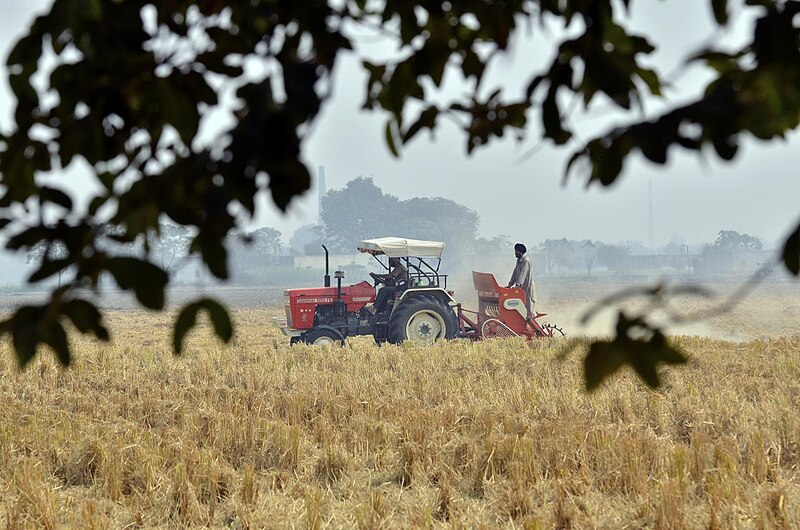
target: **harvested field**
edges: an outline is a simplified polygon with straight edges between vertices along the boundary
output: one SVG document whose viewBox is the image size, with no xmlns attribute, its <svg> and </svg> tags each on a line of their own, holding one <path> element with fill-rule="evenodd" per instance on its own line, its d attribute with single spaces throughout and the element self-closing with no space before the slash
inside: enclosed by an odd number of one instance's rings
<svg viewBox="0 0 800 530">
<path fill-rule="evenodd" d="M 15 369 L 8 345 L 0 352 L 0 524 L 9 528 L 60 527 L 107 528 L 193 527 L 274 528 L 521 527 L 532 528 L 800 528 L 800 336 L 735 342 L 687 336 L 672 339 L 692 353 L 690 366 L 669 371 L 662 389 L 650 392 L 627 373 L 591 396 L 583 392 L 579 352 L 559 361 L 560 341 L 527 346 L 518 340 L 440 344 L 433 348 L 377 347 L 363 338 L 338 351 L 289 346 L 272 323 L 279 310 L 239 309 L 235 342 L 223 348 L 204 327 L 191 336 L 185 356 L 177 359 L 170 354 L 170 316 L 120 310 L 109 315 L 116 341 L 109 346 L 74 337 L 75 367 L 64 372 L 46 354 L 21 373 Z"/>
</svg>

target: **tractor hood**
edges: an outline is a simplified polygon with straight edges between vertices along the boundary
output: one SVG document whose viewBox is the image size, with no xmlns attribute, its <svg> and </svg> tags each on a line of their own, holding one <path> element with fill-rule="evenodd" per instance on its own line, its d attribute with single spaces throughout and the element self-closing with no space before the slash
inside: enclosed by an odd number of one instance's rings
<svg viewBox="0 0 800 530">
<path fill-rule="evenodd" d="M 441 259 L 445 246 L 444 242 L 428 241 L 394 237 L 379 238 L 361 241 L 358 246 L 359 251 L 375 255 L 384 254 L 392 258 L 412 257 L 427 258 L 436 258 Z"/>
</svg>

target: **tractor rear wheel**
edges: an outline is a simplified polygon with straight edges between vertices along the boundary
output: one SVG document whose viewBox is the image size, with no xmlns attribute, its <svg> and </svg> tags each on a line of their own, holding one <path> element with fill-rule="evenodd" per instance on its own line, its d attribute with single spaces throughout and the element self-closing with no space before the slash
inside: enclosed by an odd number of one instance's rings
<svg viewBox="0 0 800 530">
<path fill-rule="evenodd" d="M 446 302 L 434 296 L 423 295 L 415 295 L 404 301 L 400 305 L 392 314 L 388 323 L 388 340 L 392 343 L 398 343 L 408 340 L 420 344 L 430 344 L 440 339 L 454 339 L 459 329 L 458 319 L 454 311 Z"/>
<path fill-rule="evenodd" d="M 322 328 L 324 329 L 312 329 L 305 334 L 303 340 L 310 345 L 330 348 L 344 345 L 344 341 L 341 335 L 334 330 Z"/>
</svg>

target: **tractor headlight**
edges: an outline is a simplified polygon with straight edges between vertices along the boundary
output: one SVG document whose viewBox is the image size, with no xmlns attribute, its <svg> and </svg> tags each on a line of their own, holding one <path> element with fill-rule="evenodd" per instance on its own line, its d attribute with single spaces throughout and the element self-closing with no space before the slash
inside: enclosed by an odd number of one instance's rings
<svg viewBox="0 0 800 530">
<path fill-rule="evenodd" d="M 290 305 L 288 303 L 285 306 L 286 320 L 286 324 L 288 328 L 293 328 L 292 314 Z"/>
<path fill-rule="evenodd" d="M 284 305 L 286 317 L 287 327 L 292 328 L 293 326 L 292 318 L 291 303 L 291 299 L 288 291 L 284 291 Z"/>
</svg>

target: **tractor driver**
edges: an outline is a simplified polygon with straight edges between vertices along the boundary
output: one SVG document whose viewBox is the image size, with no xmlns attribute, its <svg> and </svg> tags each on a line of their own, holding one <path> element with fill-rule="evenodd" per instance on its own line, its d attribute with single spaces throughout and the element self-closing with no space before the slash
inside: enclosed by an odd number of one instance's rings
<svg viewBox="0 0 800 530">
<path fill-rule="evenodd" d="M 517 258 L 515 267 L 507 287 L 517 287 L 522 288 L 526 296 L 526 301 L 527 319 L 530 321 L 533 315 L 532 309 L 535 302 L 534 295 L 535 289 L 532 274 L 530 258 L 526 255 L 527 249 L 525 245 L 521 243 L 517 243 L 514 247 L 516 259 Z"/>
<path fill-rule="evenodd" d="M 384 285 L 378 292 L 374 304 L 376 314 L 381 312 L 385 309 L 389 301 L 394 298 L 400 287 L 409 281 L 409 276 L 407 270 L 398 258 L 390 258 L 389 261 L 390 272 L 386 274 L 377 274 L 371 271 L 370 274 L 376 284 L 383 283 Z"/>
</svg>

